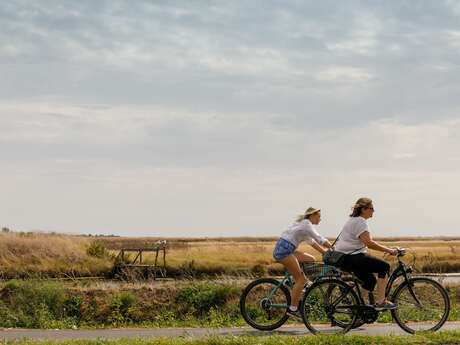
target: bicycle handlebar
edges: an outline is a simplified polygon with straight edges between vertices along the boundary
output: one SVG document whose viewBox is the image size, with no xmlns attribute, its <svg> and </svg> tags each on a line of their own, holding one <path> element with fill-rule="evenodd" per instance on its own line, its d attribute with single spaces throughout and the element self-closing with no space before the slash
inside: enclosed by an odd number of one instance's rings
<svg viewBox="0 0 460 345">
<path fill-rule="evenodd" d="M 397 252 L 396 256 L 399 257 L 405 256 L 407 252 L 406 248 L 401 248 L 397 247 L 396 250 L 397 248 Z"/>
<path fill-rule="evenodd" d="M 395 256 L 399 259 L 401 257 L 405 256 L 407 253 L 407 249 L 405 248 L 395 247 L 397 248 L 393 248 L 397 250 L 397 253 L 393 255 Z M 384 256 L 390 255 L 392 254 L 389 254 L 385 253 Z"/>
</svg>

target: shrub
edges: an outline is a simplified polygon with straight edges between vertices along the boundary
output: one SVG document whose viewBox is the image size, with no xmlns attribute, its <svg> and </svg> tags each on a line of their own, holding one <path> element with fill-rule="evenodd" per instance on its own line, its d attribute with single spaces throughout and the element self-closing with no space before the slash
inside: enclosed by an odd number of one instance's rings
<svg viewBox="0 0 460 345">
<path fill-rule="evenodd" d="M 108 317 L 106 309 L 105 299 L 104 301 L 97 300 L 96 298 L 92 297 L 88 298 L 88 297 L 84 299 L 84 303 L 81 306 L 80 311 L 81 309 L 81 321 L 85 322 L 85 323 L 94 325 L 97 324 L 102 324 L 106 322 Z"/>
<path fill-rule="evenodd" d="M 16 314 L 12 313 L 11 312 L 10 308 L 2 301 L 0 301 L 0 326 L 8 328 L 17 327 L 19 320 Z"/>
<path fill-rule="evenodd" d="M 49 327 L 52 320 L 57 320 L 63 318 L 63 303 L 65 299 L 65 291 L 59 284 L 51 282 L 41 283 L 38 284 L 32 281 L 23 281 L 11 280 L 5 284 L 2 293 L 2 299 L 5 304 L 16 317 L 15 327 Z"/>
<path fill-rule="evenodd" d="M 135 311 L 136 297 L 131 293 L 127 292 L 123 292 L 113 297 L 112 302 L 110 307 L 111 311 L 109 318 L 109 322 L 115 325 L 126 322 L 127 321 L 131 321 L 133 315 Z"/>
<path fill-rule="evenodd" d="M 82 317 L 82 311 L 83 299 L 79 296 L 77 295 L 73 295 L 69 297 L 64 301 L 64 311 L 67 317 L 68 316 L 74 318 L 78 321 L 80 321 Z"/>
<path fill-rule="evenodd" d="M 202 317 L 209 312 L 211 308 L 222 307 L 231 296 L 235 295 L 236 290 L 228 286 L 223 286 L 210 283 L 198 283 L 190 286 L 186 287 L 179 291 L 176 297 L 176 302 L 178 305 L 178 310 L 185 314 L 192 313 L 198 317 Z"/>
<path fill-rule="evenodd" d="M 254 276 L 261 277 L 267 274 L 267 265 L 257 264 L 251 268 L 251 272 Z"/>
<path fill-rule="evenodd" d="M 92 241 L 86 250 L 87 255 L 92 257 L 103 258 L 109 256 L 108 250 L 106 248 L 103 244 L 97 241 Z"/>
<path fill-rule="evenodd" d="M 12 306 L 21 307 L 28 311 L 32 312 L 34 308 L 43 303 L 55 316 L 60 316 L 62 313 L 62 306 L 65 299 L 65 290 L 59 283 L 51 282 L 39 283 L 32 281 L 24 281 L 12 280 L 5 283 L 2 294 L 8 298 L 9 302 Z"/>
<path fill-rule="evenodd" d="M 421 272 L 440 273 L 445 273 L 458 272 L 460 269 L 460 263 L 458 262 L 453 262 L 436 260 L 432 260 L 431 262 L 424 264 L 421 268 Z"/>
</svg>

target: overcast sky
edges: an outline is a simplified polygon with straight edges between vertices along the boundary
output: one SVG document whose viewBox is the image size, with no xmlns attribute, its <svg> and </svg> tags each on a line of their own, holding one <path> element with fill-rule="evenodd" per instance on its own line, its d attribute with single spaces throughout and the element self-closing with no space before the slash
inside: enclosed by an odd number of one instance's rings
<svg viewBox="0 0 460 345">
<path fill-rule="evenodd" d="M 318 230 L 329 237 L 338 234 L 356 198 L 367 196 L 374 200 L 376 212 L 370 223 L 372 233 L 379 236 L 460 235 L 460 3 L 456 1 L 66 1 L 8 1 L 0 2 L 0 225 L 14 229 L 141 236 L 278 236 L 307 206 L 321 207 L 324 218 Z"/>
</svg>

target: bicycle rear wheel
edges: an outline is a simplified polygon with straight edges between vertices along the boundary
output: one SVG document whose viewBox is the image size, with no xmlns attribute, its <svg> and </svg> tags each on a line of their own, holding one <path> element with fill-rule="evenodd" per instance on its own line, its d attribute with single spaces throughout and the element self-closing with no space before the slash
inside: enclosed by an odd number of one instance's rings
<svg viewBox="0 0 460 345">
<path fill-rule="evenodd" d="M 397 288 L 392 296 L 392 301 L 397 304 L 397 308 L 391 311 L 393 317 L 396 322 L 402 329 L 411 334 L 423 331 L 437 331 L 446 321 L 450 311 L 450 302 L 448 294 L 442 285 L 432 279 L 419 277 L 409 279 L 409 281 L 403 283 Z M 411 288 L 418 301 L 412 296 Z"/>
<path fill-rule="evenodd" d="M 335 279 L 323 279 L 312 284 L 307 290 L 301 304 L 301 310 L 304 322 L 306 326 L 313 334 L 332 333 L 346 333 L 357 323 L 359 299 L 356 294 L 350 286 L 341 280 Z"/>
<path fill-rule="evenodd" d="M 240 310 L 243 317 L 248 324 L 254 328 L 261 330 L 273 330 L 283 325 L 289 317 L 286 313 L 287 309 L 290 304 L 291 298 L 289 290 L 276 279 L 268 278 L 263 278 L 252 282 L 245 288 L 240 298 Z"/>
</svg>

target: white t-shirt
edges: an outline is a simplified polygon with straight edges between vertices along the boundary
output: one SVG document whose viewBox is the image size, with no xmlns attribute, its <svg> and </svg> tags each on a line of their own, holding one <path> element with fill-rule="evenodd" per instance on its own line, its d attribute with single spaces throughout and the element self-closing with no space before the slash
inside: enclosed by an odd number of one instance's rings
<svg viewBox="0 0 460 345">
<path fill-rule="evenodd" d="M 306 219 L 299 222 L 293 224 L 285 231 L 281 234 L 280 238 L 284 239 L 288 241 L 293 244 L 297 248 L 302 241 L 307 241 L 310 245 L 314 242 L 321 244 L 325 243 L 327 239 L 320 235 L 314 227 L 310 220 Z"/>
<path fill-rule="evenodd" d="M 367 248 L 364 244 L 359 237 L 362 233 L 369 230 L 369 228 L 366 219 L 360 216 L 358 217 L 350 217 L 348 221 L 345 224 L 342 231 L 339 236 L 337 241 L 335 245 L 335 250 L 348 254 L 367 253 Z"/>
</svg>

